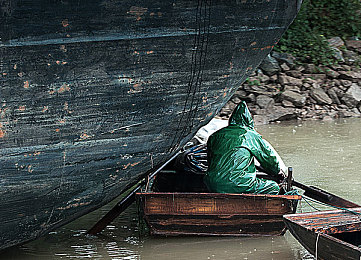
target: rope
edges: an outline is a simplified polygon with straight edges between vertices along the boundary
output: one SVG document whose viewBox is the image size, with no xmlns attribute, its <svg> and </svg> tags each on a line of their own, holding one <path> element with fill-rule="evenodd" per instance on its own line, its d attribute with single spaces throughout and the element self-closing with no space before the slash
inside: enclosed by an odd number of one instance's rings
<svg viewBox="0 0 361 260">
<path fill-rule="evenodd" d="M 178 136 L 178 132 L 175 134 L 172 142 L 171 147 L 172 150 L 176 148 L 177 147 L 173 144 L 178 144 L 180 139 L 183 137 L 185 131 L 188 124 L 188 120 L 186 120 L 185 125 L 185 127 L 181 128 L 181 123 L 182 125 L 183 121 L 187 108 L 190 96 L 192 91 L 193 83 L 197 67 L 197 54 L 199 49 L 199 37 L 200 33 L 199 24 L 199 17 L 202 13 L 200 12 L 202 1 L 198 0 L 195 16 L 196 32 L 193 40 L 192 55 L 191 59 L 190 76 L 189 81 L 187 87 L 187 94 L 184 105 L 180 120 L 179 120 L 177 129 L 182 129 L 180 132 L 180 136 Z M 194 98 L 193 96 L 192 99 Z"/>
<path fill-rule="evenodd" d="M 302 199 L 312 208 L 315 210 L 320 211 L 322 210 L 318 209 L 309 203 L 303 195 L 301 195 Z"/>
<path fill-rule="evenodd" d="M 199 69 L 198 71 L 194 89 L 189 113 L 188 122 L 190 121 L 191 125 L 192 129 L 194 125 L 194 119 L 198 110 L 199 105 L 201 101 L 200 102 L 201 84 L 202 84 L 204 68 L 206 63 L 206 57 L 208 48 L 208 44 L 210 28 L 211 14 L 210 10 L 211 6 L 211 0 L 207 5 L 207 1 L 205 1 L 204 10 L 203 20 L 199 24 L 199 31 L 201 36 L 201 48 L 199 60 Z M 193 107 L 194 99 L 198 93 L 198 98 L 196 98 L 196 104 L 194 110 Z M 204 29 L 202 34 L 201 29 Z M 202 9 L 201 12 L 202 14 Z M 208 10 L 208 15 L 207 13 Z M 203 21 L 203 26 L 202 24 Z M 208 8 L 207 7 L 208 4 Z"/>
<path fill-rule="evenodd" d="M 178 144 L 180 141 L 189 130 L 193 128 L 194 124 L 194 119 L 200 103 L 201 83 L 202 85 L 203 71 L 205 66 L 208 47 L 208 41 L 210 29 L 211 15 L 211 0 L 198 0 L 198 2 L 195 19 L 196 29 L 196 33 L 194 37 L 191 67 L 191 73 L 187 89 L 187 94 L 181 117 L 178 123 L 177 129 L 183 129 L 179 132 L 177 131 L 173 139 L 171 147 L 172 150 L 176 148 L 173 144 Z M 186 110 L 189 105 L 189 111 Z"/>
<path fill-rule="evenodd" d="M 302 198 L 309 206 L 318 211 L 322 211 L 321 210 L 315 207 L 308 202 L 311 201 L 315 203 L 317 203 L 321 205 L 337 209 L 341 210 L 346 211 L 355 215 L 357 215 L 361 217 L 361 213 L 353 211 L 348 208 L 339 207 L 327 204 L 310 198 L 307 198 L 303 195 L 299 193 L 297 189 L 295 189 L 286 193 L 285 195 L 292 195 L 297 194 L 295 195 L 300 195 Z"/>
<path fill-rule="evenodd" d="M 315 247 L 315 256 L 316 260 L 318 259 L 318 244 L 320 233 L 317 234 L 317 235 Z"/>
<path fill-rule="evenodd" d="M 317 203 L 321 205 L 326 206 L 337 209 L 341 210 L 346 211 L 355 215 L 361 216 L 361 213 L 353 211 L 348 208 L 339 207 L 327 204 L 310 198 L 307 199 L 315 203 Z M 301 195 L 304 200 L 310 205 L 305 198 L 305 196 Z M 319 209 L 316 210 L 320 211 Z"/>
</svg>

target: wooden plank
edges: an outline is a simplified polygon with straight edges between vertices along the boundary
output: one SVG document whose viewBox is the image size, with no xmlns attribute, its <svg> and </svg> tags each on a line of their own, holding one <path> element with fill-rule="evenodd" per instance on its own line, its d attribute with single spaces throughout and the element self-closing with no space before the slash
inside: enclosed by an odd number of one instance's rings
<svg viewBox="0 0 361 260">
<path fill-rule="evenodd" d="M 182 215 L 147 215 L 146 220 L 150 228 L 152 234 L 167 235 L 213 235 L 224 236 L 228 235 L 237 236 L 260 236 L 281 235 L 285 230 L 285 225 L 282 220 L 282 216 L 270 216 L 266 217 L 257 215 L 242 216 L 236 215 L 229 216 L 225 218 L 221 216 L 213 215 L 203 216 L 205 215 L 194 215 L 190 216 Z"/>
<path fill-rule="evenodd" d="M 284 216 L 287 220 L 303 227 L 307 229 L 324 233 L 330 234 L 337 233 L 341 233 L 345 231 L 355 231 L 360 230 L 361 223 L 360 216 L 348 211 L 335 210 L 333 211 L 327 211 L 307 213 Z M 354 208 L 356 209 L 351 209 L 353 212 L 361 214 L 361 208 Z"/>
<path fill-rule="evenodd" d="M 287 196 L 240 194 L 198 193 L 150 193 L 139 193 L 144 213 L 144 217 L 150 228 L 152 234 L 171 235 L 232 235 L 236 236 L 277 235 L 283 234 L 285 230 L 285 225 L 282 220 L 282 216 L 293 212 L 291 201 L 302 199 L 300 196 Z"/>
<path fill-rule="evenodd" d="M 158 193 L 150 193 L 146 194 L 143 194 L 145 211 L 146 214 L 187 214 L 201 214 L 205 215 L 212 214 L 221 214 L 225 215 L 234 214 L 251 214 L 272 215 L 277 214 L 281 215 L 290 213 L 290 204 L 285 197 L 281 198 L 265 196 L 243 196 L 238 194 L 230 196 L 217 194 L 179 193 L 170 193 L 166 194 Z M 291 198 L 300 198 L 296 196 Z"/>
</svg>

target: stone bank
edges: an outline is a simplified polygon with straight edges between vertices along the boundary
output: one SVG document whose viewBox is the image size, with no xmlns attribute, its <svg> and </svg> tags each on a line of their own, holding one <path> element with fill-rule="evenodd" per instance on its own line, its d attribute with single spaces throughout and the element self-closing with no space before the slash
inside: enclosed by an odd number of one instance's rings
<svg viewBox="0 0 361 260">
<path fill-rule="evenodd" d="M 266 124 L 281 121 L 294 119 L 303 120 L 332 120 L 337 118 L 354 117 L 361 117 L 361 72 L 360 68 L 361 62 L 361 40 L 356 39 L 344 41 L 338 37 L 329 39 L 329 45 L 334 51 L 334 56 L 337 61 L 337 65 L 323 66 L 317 66 L 313 64 L 298 64 L 296 58 L 289 54 L 273 52 L 262 62 L 254 74 L 249 77 L 246 81 L 236 92 L 230 100 L 223 108 L 218 115 L 219 118 L 228 119 L 233 110 L 240 100 L 246 101 L 253 115 L 256 124 Z"/>
</svg>

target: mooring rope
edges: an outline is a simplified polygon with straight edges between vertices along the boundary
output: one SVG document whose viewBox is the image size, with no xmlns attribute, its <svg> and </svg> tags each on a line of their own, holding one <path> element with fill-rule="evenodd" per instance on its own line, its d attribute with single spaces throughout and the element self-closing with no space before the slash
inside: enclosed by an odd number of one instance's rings
<svg viewBox="0 0 361 260">
<path fill-rule="evenodd" d="M 320 233 L 317 234 L 317 235 L 315 247 L 315 256 L 316 260 L 318 259 L 318 244 Z"/>
<path fill-rule="evenodd" d="M 181 131 L 177 131 L 173 138 L 171 148 L 173 151 L 176 147 L 175 144 L 178 144 L 183 137 L 194 127 L 194 121 L 200 102 L 201 86 L 203 78 L 203 71 L 205 66 L 208 48 L 211 18 L 211 8 L 212 4 L 211 0 L 198 0 L 198 2 L 195 19 L 196 31 L 194 38 L 191 65 L 191 73 L 187 88 L 187 94 L 180 120 L 179 120 L 177 129 L 181 129 Z M 187 111 L 188 105 L 189 107 L 188 113 Z"/>
<path fill-rule="evenodd" d="M 315 210 L 320 211 L 322 210 L 318 209 L 308 202 L 302 194 L 301 196 L 303 200 L 304 198 L 304 200 L 309 206 Z"/>
<path fill-rule="evenodd" d="M 201 37 L 201 48 L 199 60 L 199 69 L 197 73 L 197 76 L 193 93 L 192 100 L 188 117 L 188 124 L 191 124 L 190 128 L 193 128 L 194 124 L 194 120 L 199 107 L 200 102 L 201 86 L 203 78 L 203 74 L 206 62 L 208 48 L 211 16 L 211 0 L 205 1 L 204 10 L 203 20 L 199 24 L 199 29 Z M 196 104 L 194 110 L 193 107 L 194 99 L 196 99 Z M 196 97 L 198 93 L 198 99 Z M 203 32 L 200 30 L 203 29 Z"/>
<path fill-rule="evenodd" d="M 178 144 L 187 130 L 188 124 L 188 118 L 190 112 L 188 112 L 186 120 L 183 122 L 187 109 L 189 101 L 191 102 L 189 110 L 190 111 L 192 110 L 192 105 L 194 97 L 193 91 L 194 92 L 193 88 L 197 89 L 197 81 L 194 85 L 194 81 L 197 73 L 197 69 L 199 69 L 197 58 L 199 56 L 199 52 L 203 51 L 203 46 L 200 46 L 200 38 L 202 34 L 201 30 L 202 12 L 203 0 L 198 0 L 195 15 L 195 23 L 196 27 L 193 42 L 190 72 L 190 76 L 189 81 L 187 85 L 187 93 L 183 109 L 180 120 L 178 121 L 178 125 L 177 129 L 181 129 L 180 133 L 176 132 L 174 136 L 171 147 L 172 150 L 176 148 L 173 144 Z M 183 124 L 184 123 L 184 127 Z"/>
<path fill-rule="evenodd" d="M 361 213 L 353 211 L 348 208 L 339 207 L 327 204 L 313 199 L 309 198 L 306 199 L 305 196 L 301 195 L 301 196 L 310 206 L 319 211 L 322 211 L 318 209 L 310 205 L 310 204 L 307 200 L 309 200 L 315 203 L 317 203 L 321 205 L 326 206 L 337 209 L 346 211 L 355 215 L 361 216 Z"/>
<path fill-rule="evenodd" d="M 300 195 L 305 202 L 312 208 L 318 211 L 322 211 L 321 210 L 315 207 L 311 204 L 308 202 L 311 201 L 317 203 L 321 205 L 337 209 L 346 211 L 355 215 L 359 215 L 361 219 L 361 213 L 348 209 L 350 208 L 339 207 L 331 205 L 330 205 L 326 203 L 321 202 L 308 197 L 306 200 L 306 197 L 298 192 L 297 188 L 286 193 L 287 194 L 292 194 L 290 193 L 291 191 L 293 196 L 293 194 Z"/>
</svg>

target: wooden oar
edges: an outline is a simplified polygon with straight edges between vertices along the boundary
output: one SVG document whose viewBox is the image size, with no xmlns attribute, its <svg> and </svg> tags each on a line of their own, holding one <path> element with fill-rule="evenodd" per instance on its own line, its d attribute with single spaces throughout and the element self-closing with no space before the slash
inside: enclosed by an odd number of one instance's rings
<svg viewBox="0 0 361 260">
<path fill-rule="evenodd" d="M 149 179 L 151 179 L 160 171 L 170 162 L 177 156 L 181 153 L 179 152 L 174 155 L 165 163 L 155 171 L 148 176 L 147 178 L 140 182 L 134 187 L 133 187 L 132 191 L 119 202 L 101 219 L 90 229 L 87 233 L 91 235 L 95 235 L 102 231 L 105 227 L 109 224 L 117 217 L 135 201 L 135 197 L 136 193 L 140 191 L 142 186 L 144 186 Z"/>
<path fill-rule="evenodd" d="M 338 207 L 343 208 L 352 208 L 359 207 L 361 206 L 345 199 L 314 186 L 307 186 L 301 183 L 295 181 L 291 181 L 294 186 L 304 190 L 304 195 L 311 198 L 329 205 Z"/>
<path fill-rule="evenodd" d="M 119 202 L 101 219 L 90 229 L 87 233 L 91 235 L 95 235 L 102 231 L 105 227 L 109 224 L 117 217 L 135 201 L 135 194 L 141 189 L 142 185 L 143 182 L 142 182 L 134 188 L 130 193 Z"/>
<path fill-rule="evenodd" d="M 308 186 L 299 182 L 292 180 L 291 182 L 293 186 L 297 187 L 305 191 L 303 195 L 326 204 L 342 208 L 350 208 L 359 207 L 361 206 L 338 196 L 321 189 L 313 186 Z M 278 178 L 266 173 L 266 172 L 262 167 L 258 166 L 256 166 L 257 170 L 258 170 L 264 173 L 259 173 L 258 172 L 257 177 L 261 178 L 274 180 L 277 182 L 283 181 L 279 179 Z"/>
</svg>

